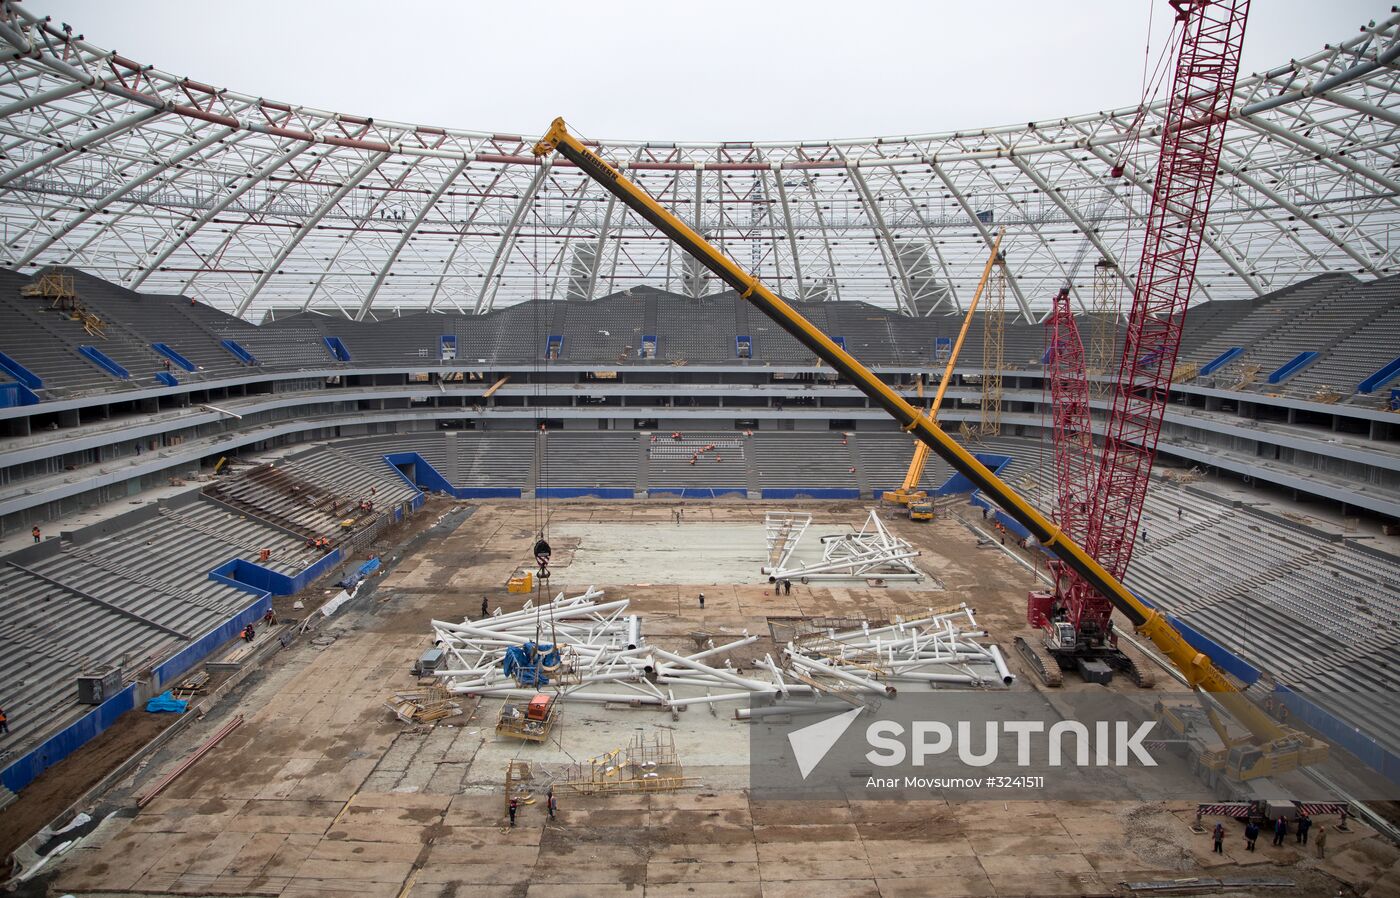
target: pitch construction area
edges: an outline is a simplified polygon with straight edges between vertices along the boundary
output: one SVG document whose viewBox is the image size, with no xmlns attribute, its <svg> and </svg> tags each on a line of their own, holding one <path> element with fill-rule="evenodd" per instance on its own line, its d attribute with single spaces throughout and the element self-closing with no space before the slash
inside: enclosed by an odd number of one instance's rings
<svg viewBox="0 0 1400 898">
<path fill-rule="evenodd" d="M 264 669 L 119 787 L 127 795 L 140 793 L 236 716 L 243 723 L 133 817 L 114 817 L 54 865 L 53 895 L 254 895 L 284 898 L 447 898 L 451 896 L 984 896 L 1129 894 L 1123 883 L 1200 878 L 1274 880 L 1270 895 L 1393 894 L 1395 853 L 1359 823 L 1331 835 L 1325 860 L 1292 843 L 1247 854 L 1241 837 L 1213 855 L 1208 834 L 1192 832 L 1195 803 L 980 801 L 756 801 L 749 793 L 749 722 L 734 719 L 734 705 L 697 705 L 678 711 L 566 700 L 547 739 L 532 743 L 496 734 L 503 698 L 461 696 L 461 714 L 426 723 L 401 721 L 385 704 L 389 696 L 421 687 L 410 669 L 432 642 L 429 620 L 477 620 L 482 599 L 504 615 L 539 597 L 506 593 L 505 583 L 525 562 L 535 537 L 532 504 L 510 501 L 478 505 L 457 527 L 396 558 L 363 597 L 269 660 Z M 647 643 L 679 654 L 756 633 L 761 639 L 734 653 L 741 670 L 778 650 L 769 634 L 773 619 L 895 619 L 966 601 L 992 639 L 1005 644 L 1024 627 L 1024 597 L 1034 575 L 1015 556 L 976 531 L 980 518 L 945 515 L 929 524 L 890 519 L 889 528 L 918 547 L 921 583 L 799 583 L 782 596 L 757 572 L 765 557 L 762 505 L 689 502 L 679 523 L 669 504 L 580 501 L 554 504 L 548 534 L 556 549 L 551 591 L 579 592 L 595 584 L 641 617 Z M 675 764 L 685 784 L 668 791 L 558 789 L 558 814 L 550 820 L 541 784 L 600 758 L 617 760 L 640 744 L 663 747 L 647 764 Z M 814 536 L 860 526 L 869 507 L 854 503 L 811 503 Z M 507 775 L 522 781 L 514 827 L 506 815 Z M 1011 658 L 1017 692 L 1040 690 Z"/>
</svg>

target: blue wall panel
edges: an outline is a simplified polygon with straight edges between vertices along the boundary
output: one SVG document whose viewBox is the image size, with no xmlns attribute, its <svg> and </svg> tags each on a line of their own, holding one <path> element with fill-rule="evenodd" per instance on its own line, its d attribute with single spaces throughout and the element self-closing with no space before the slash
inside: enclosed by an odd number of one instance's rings
<svg viewBox="0 0 1400 898">
<path fill-rule="evenodd" d="M 955 473 L 932 493 L 935 497 L 972 491 L 975 487 L 962 473 Z M 1011 456 L 985 453 L 975 453 L 974 457 L 995 474 L 999 474 L 1013 460 Z"/>
<path fill-rule="evenodd" d="M 235 638 L 247 624 L 259 621 L 271 605 L 270 597 L 266 594 L 174 656 L 153 669 L 152 685 L 158 687 L 171 682 L 225 643 Z"/>
<path fill-rule="evenodd" d="M 654 487 L 648 488 L 647 493 L 650 497 L 670 496 L 678 498 L 702 499 L 715 498 L 723 496 L 738 496 L 743 497 L 747 495 L 747 489 L 743 487 Z"/>
<path fill-rule="evenodd" d="M 1379 743 L 1371 736 L 1353 725 L 1339 719 L 1305 696 L 1280 685 L 1274 694 L 1287 706 L 1292 717 L 1320 734 L 1327 740 L 1340 746 L 1386 777 L 1393 782 L 1400 782 L 1400 756 Z"/>
<path fill-rule="evenodd" d="M 794 499 L 803 498 L 819 500 L 824 499 L 860 499 L 860 490 L 856 488 L 764 488 L 761 492 L 761 499 Z"/>
<path fill-rule="evenodd" d="M 564 499 L 588 497 L 604 499 L 634 499 L 635 491 L 630 488 L 598 487 L 546 487 L 537 489 L 536 494 L 541 498 L 553 498 Z"/>
<path fill-rule="evenodd" d="M 302 590 L 325 572 L 342 561 L 342 551 L 337 547 L 308 567 L 294 575 L 285 574 L 241 558 L 234 558 L 210 571 L 209 577 L 216 580 L 254 594 L 292 595 Z"/>
<path fill-rule="evenodd" d="M 510 498 L 521 498 L 522 492 L 519 487 L 455 487 L 425 459 L 416 452 L 385 453 L 384 459 L 401 478 L 415 487 L 435 492 L 444 492 L 458 499 Z M 400 464 L 413 466 L 415 480 L 410 478 L 399 468 Z M 420 494 L 413 502 L 414 509 L 422 506 L 426 498 Z"/>
<path fill-rule="evenodd" d="M 39 400 L 35 393 L 22 383 L 0 384 L 0 408 L 7 408 L 37 404 Z"/>
<path fill-rule="evenodd" d="M 123 713 L 134 708 L 136 687 L 133 683 L 63 730 L 43 742 L 0 772 L 0 780 L 7 788 L 17 793 L 32 782 L 45 770 L 68 756 L 107 728 Z"/>
</svg>

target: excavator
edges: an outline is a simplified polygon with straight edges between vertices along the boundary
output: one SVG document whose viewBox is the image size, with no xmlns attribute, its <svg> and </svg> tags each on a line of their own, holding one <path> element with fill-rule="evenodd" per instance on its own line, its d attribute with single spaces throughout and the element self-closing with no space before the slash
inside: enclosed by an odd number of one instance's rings
<svg viewBox="0 0 1400 898">
<path fill-rule="evenodd" d="M 910 519 L 916 521 L 931 521 L 934 516 L 933 503 L 927 493 L 918 487 L 931 452 L 926 444 L 919 442 L 916 447 L 902 485 L 898 489 L 882 493 L 882 501 L 908 508 Z M 932 421 L 936 419 L 975 311 L 994 265 L 1001 264 L 1000 245 L 1005 232 L 1004 226 L 997 234 L 957 338 L 950 353 L 936 395 L 925 413 Z M 918 381 L 918 398 L 923 399 L 923 378 Z"/>
<path fill-rule="evenodd" d="M 1041 545 L 1102 595 L 1180 671 L 1197 696 L 1220 745 L 1208 744 L 1196 756 L 1199 764 L 1219 777 L 1236 783 L 1286 772 L 1325 759 L 1329 748 L 1312 736 L 1281 724 L 1251 702 L 1212 660 L 1189 643 L 1164 615 L 1142 601 L 1050 520 L 913 405 L 766 286 L 570 133 L 564 118 L 557 118 L 533 149 L 535 157 L 562 156 L 676 244 L 853 385 L 1008 514 L 1030 532 Z M 1232 737 L 1222 719 L 1200 693 L 1209 693 L 1249 734 Z"/>
</svg>

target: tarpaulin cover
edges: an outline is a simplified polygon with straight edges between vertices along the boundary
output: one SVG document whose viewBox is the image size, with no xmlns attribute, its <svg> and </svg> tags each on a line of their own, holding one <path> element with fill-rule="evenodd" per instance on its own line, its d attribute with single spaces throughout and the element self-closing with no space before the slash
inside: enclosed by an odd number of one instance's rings
<svg viewBox="0 0 1400 898">
<path fill-rule="evenodd" d="M 184 713 L 188 705 L 187 701 L 175 699 L 171 691 L 168 690 L 152 698 L 146 703 L 145 711 L 158 713 L 163 712 Z"/>
<path fill-rule="evenodd" d="M 522 645 L 509 647 L 506 651 L 503 663 L 503 670 L 506 675 L 513 676 L 523 685 L 541 685 L 549 683 L 545 669 L 557 666 L 560 662 L 559 652 L 556 645 L 540 645 L 530 642 Z"/>
</svg>

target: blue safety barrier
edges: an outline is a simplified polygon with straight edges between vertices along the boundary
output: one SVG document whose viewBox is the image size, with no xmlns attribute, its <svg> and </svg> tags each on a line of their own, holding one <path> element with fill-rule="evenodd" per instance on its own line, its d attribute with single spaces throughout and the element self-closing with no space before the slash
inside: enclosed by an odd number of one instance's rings
<svg viewBox="0 0 1400 898">
<path fill-rule="evenodd" d="M 18 382 L 32 390 L 42 389 L 44 384 L 42 379 L 16 360 L 0 351 L 0 367 Z"/>
<path fill-rule="evenodd" d="M 1381 387 L 1400 374 L 1400 356 L 1393 360 L 1362 381 L 1358 386 L 1357 391 L 1363 394 L 1369 394 Z"/>
<path fill-rule="evenodd" d="M 323 339 L 324 343 L 335 360 L 342 362 L 351 362 L 351 355 L 340 338 L 332 336 L 325 336 Z"/>
<path fill-rule="evenodd" d="M 154 376 L 157 381 L 164 385 L 174 387 L 179 385 L 178 379 L 170 372 L 160 371 L 162 372 L 156 372 Z"/>
<path fill-rule="evenodd" d="M 173 363 L 187 372 L 193 373 L 198 369 L 192 362 L 167 344 L 162 342 L 151 343 L 153 349 L 158 353 L 167 358 Z"/>
<path fill-rule="evenodd" d="M 1270 384 L 1279 384 L 1284 380 L 1295 375 L 1319 357 L 1319 353 L 1315 351 L 1306 351 L 1299 354 L 1269 374 L 1266 381 Z"/>
<path fill-rule="evenodd" d="M 1239 355 L 1244 351 L 1243 347 L 1237 346 L 1228 349 L 1209 362 L 1202 366 L 1199 372 L 1202 376 L 1210 374 L 1227 364 Z"/>
<path fill-rule="evenodd" d="M 109 374 L 120 379 L 130 379 L 129 371 L 95 347 L 88 345 L 79 345 L 76 350 L 81 354 Z"/>
<path fill-rule="evenodd" d="M 241 361 L 250 365 L 257 364 L 256 358 L 237 342 L 230 339 L 224 339 L 219 342 L 221 346 Z"/>
</svg>

